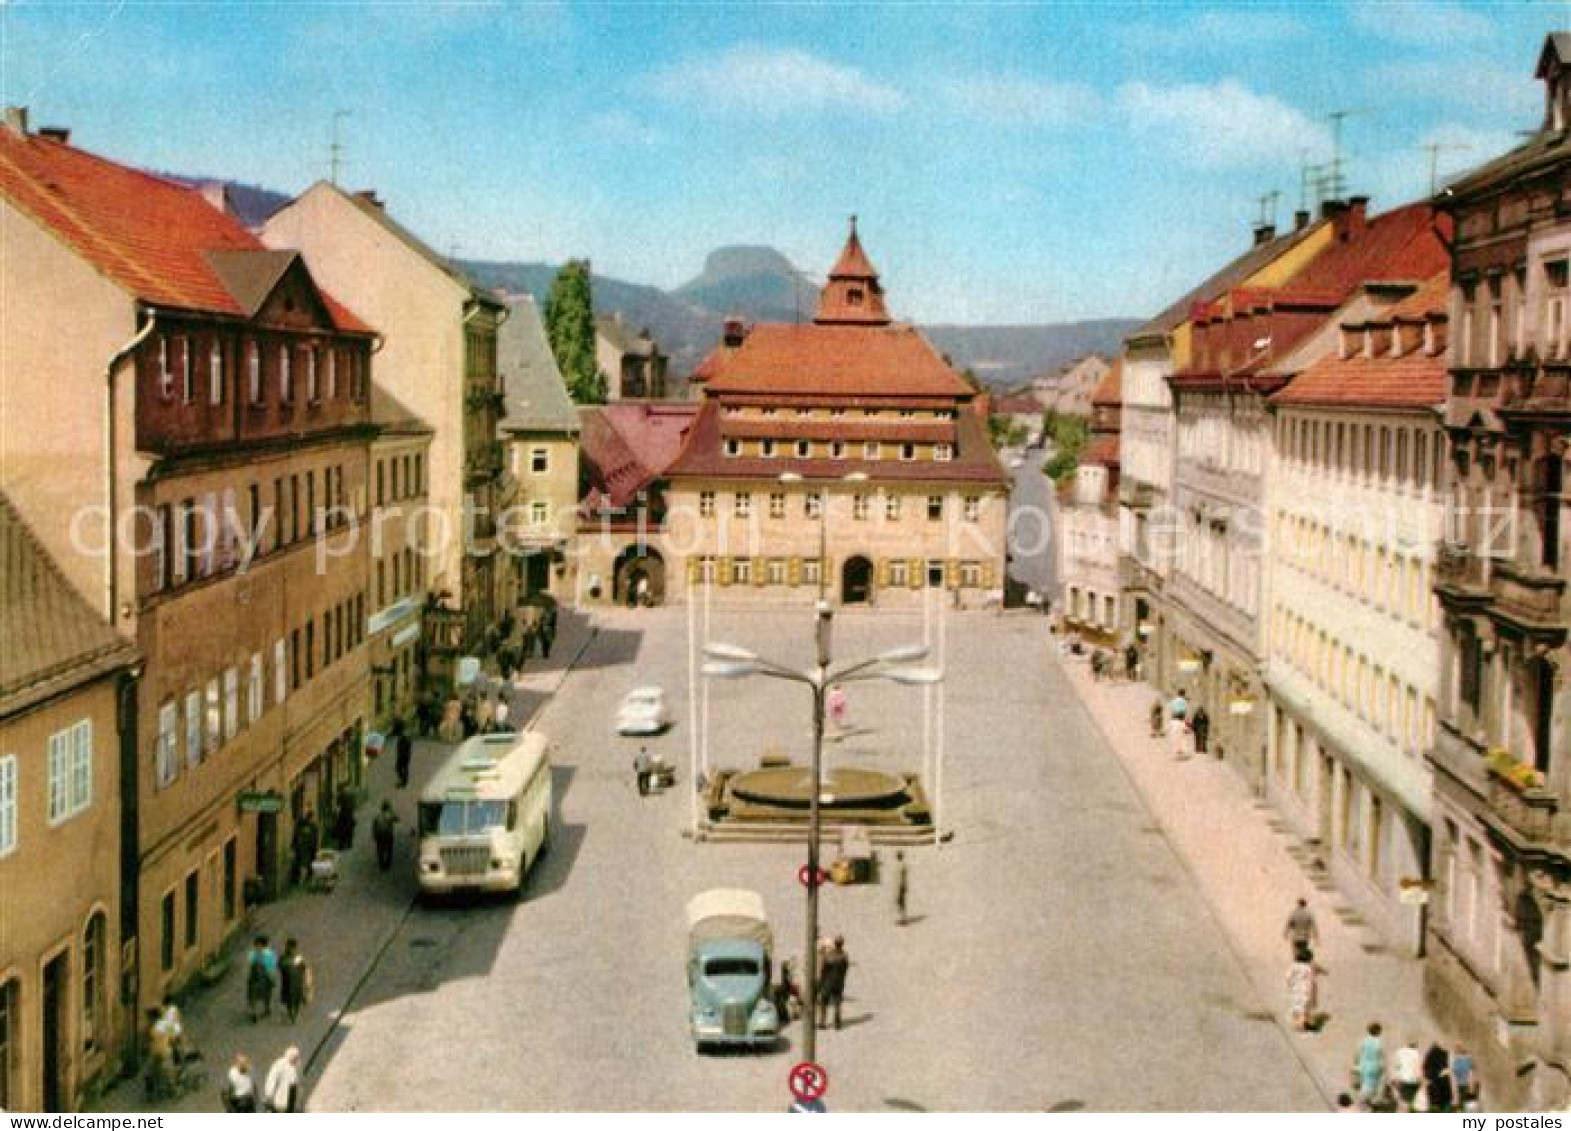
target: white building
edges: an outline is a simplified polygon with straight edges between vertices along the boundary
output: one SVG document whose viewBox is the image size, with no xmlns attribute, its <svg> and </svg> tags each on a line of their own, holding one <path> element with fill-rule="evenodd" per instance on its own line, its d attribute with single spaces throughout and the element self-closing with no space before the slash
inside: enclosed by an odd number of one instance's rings
<svg viewBox="0 0 1571 1131">
<path fill-rule="evenodd" d="M 1064 595 L 1064 619 L 1070 626 L 1108 643 L 1118 642 L 1122 618 L 1118 570 L 1120 543 L 1118 497 L 1120 465 L 1121 362 L 1116 360 L 1089 401 L 1093 431 L 1074 475 L 1060 502 L 1060 574 Z"/>
<path fill-rule="evenodd" d="M 1440 485 L 1444 447 L 1440 414 L 1446 387 L 1445 330 L 1446 275 L 1441 273 L 1400 303 L 1376 306 L 1364 295 L 1345 306 L 1338 350 L 1310 365 L 1272 399 L 1274 464 L 1266 486 L 1269 530 L 1267 637 L 1264 678 L 1268 696 L 1266 792 L 1285 817 L 1312 844 L 1340 890 L 1393 944 L 1414 955 L 1423 943 L 1423 908 L 1403 900 L 1425 878 L 1431 781 L 1424 754 L 1433 737 L 1438 670 L 1437 609 L 1430 583 L 1444 516 Z"/>
</svg>

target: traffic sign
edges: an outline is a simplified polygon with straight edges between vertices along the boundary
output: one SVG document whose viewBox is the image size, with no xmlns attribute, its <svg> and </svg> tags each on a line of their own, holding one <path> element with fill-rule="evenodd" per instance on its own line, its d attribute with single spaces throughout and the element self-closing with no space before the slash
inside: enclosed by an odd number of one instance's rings
<svg viewBox="0 0 1571 1131">
<path fill-rule="evenodd" d="M 819 1100 L 827 1092 L 828 1078 L 826 1070 L 819 1064 L 812 1062 L 800 1062 L 792 1069 L 789 1076 L 789 1084 L 793 1095 L 799 1102 L 808 1103 Z"/>
<path fill-rule="evenodd" d="M 829 878 L 828 872 L 821 868 L 817 869 L 816 881 L 812 870 L 808 865 L 804 865 L 799 869 L 798 878 L 803 887 L 821 886 L 828 882 Z"/>
</svg>

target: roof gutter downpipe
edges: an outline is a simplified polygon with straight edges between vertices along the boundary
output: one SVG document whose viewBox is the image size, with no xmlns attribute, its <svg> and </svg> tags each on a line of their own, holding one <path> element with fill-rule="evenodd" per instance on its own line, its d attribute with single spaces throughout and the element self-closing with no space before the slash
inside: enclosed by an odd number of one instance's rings
<svg viewBox="0 0 1571 1131">
<path fill-rule="evenodd" d="M 122 366 L 150 336 L 156 325 L 156 311 L 147 310 L 146 320 L 136 334 L 111 357 L 105 369 L 106 393 L 103 427 L 105 464 L 104 479 L 106 524 L 105 539 L 105 616 L 111 628 L 118 632 L 118 586 L 117 567 L 118 549 L 117 534 L 118 524 L 116 512 L 117 490 L 116 377 Z"/>
</svg>

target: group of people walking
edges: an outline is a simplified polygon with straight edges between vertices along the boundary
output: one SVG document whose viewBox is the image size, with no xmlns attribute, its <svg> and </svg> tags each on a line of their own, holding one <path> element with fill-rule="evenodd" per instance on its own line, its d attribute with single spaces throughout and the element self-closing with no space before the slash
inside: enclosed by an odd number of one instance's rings
<svg viewBox="0 0 1571 1131">
<path fill-rule="evenodd" d="M 814 1023 L 820 1029 L 827 1028 L 831 1017 L 836 1030 L 842 1028 L 842 1012 L 850 960 L 843 935 L 820 938 L 816 949 Z M 796 965 L 793 959 L 782 960 L 774 994 L 777 1013 L 783 1022 L 800 1015 L 806 1007 L 802 990 L 796 979 Z"/>
<path fill-rule="evenodd" d="M 264 1078 L 259 1097 L 250 1058 L 244 1054 L 236 1054 L 221 1083 L 221 1096 L 225 1111 L 233 1113 L 253 1113 L 260 1110 L 272 1113 L 287 1113 L 300 1111 L 301 1087 L 300 1050 L 295 1046 L 290 1046 L 273 1062 Z"/>
<path fill-rule="evenodd" d="M 246 995 L 248 1014 L 253 1024 L 272 1015 L 274 992 L 276 986 L 278 1000 L 287 1023 L 294 1023 L 303 1007 L 313 999 L 315 986 L 314 972 L 301 951 L 295 938 L 287 938 L 281 957 L 272 948 L 266 935 L 257 935 L 247 958 Z"/>
<path fill-rule="evenodd" d="M 1371 1022 L 1356 1051 L 1352 1071 L 1353 1090 L 1338 1096 L 1338 1107 L 1345 1110 L 1446 1113 L 1460 1111 L 1471 1112 L 1480 1110 L 1478 1081 L 1474 1059 L 1463 1045 L 1448 1049 L 1436 1039 L 1421 1054 L 1416 1038 L 1411 1037 L 1388 1059 L 1380 1022 Z"/>
<path fill-rule="evenodd" d="M 1184 689 L 1180 688 L 1171 700 L 1165 701 L 1159 696 L 1153 701 L 1150 713 L 1152 738 L 1166 736 L 1172 755 L 1180 760 L 1207 753 L 1210 734 L 1210 718 L 1204 706 L 1192 708 Z"/>
</svg>

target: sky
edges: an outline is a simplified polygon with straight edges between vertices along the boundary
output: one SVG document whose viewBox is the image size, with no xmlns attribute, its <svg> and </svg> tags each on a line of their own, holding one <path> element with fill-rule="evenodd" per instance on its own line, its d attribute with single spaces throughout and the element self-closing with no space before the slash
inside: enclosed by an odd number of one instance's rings
<svg viewBox="0 0 1571 1131">
<path fill-rule="evenodd" d="M 1571 29 L 1571 0 L 1453 3 L 1442 0 L 1300 0 L 1296 3 L 812 3 L 210 2 L 0 0 L 0 98 L 29 108 L 34 124 L 70 127 L 73 144 L 126 163 L 184 174 L 220 176 L 295 194 L 326 175 L 336 126 L 346 189 L 375 188 L 395 216 L 440 252 L 470 258 L 556 261 L 589 256 L 597 273 L 671 288 L 697 275 L 709 249 L 735 243 L 774 245 L 815 278 L 832 264 L 853 214 L 897 316 L 928 323 L 1025 323 L 1151 315 L 1247 247 L 1264 195 L 1276 190 L 1279 225 L 1301 204 L 1302 167 L 1332 156 L 1331 113 L 1339 111 L 1346 186 L 1382 210 L 1428 194 L 1432 144 L 1443 180 L 1514 146 L 1542 120 L 1542 93 L 1532 74 L 1545 32 Z"/>
</svg>

